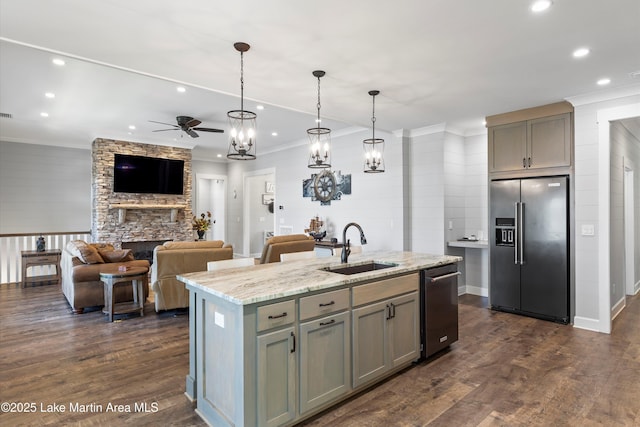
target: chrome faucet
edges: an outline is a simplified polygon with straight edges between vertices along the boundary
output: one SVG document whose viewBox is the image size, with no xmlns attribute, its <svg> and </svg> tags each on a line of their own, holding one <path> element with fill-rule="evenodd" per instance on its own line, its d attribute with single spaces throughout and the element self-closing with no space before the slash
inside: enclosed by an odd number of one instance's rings
<svg viewBox="0 0 640 427">
<path fill-rule="evenodd" d="M 350 248 L 350 240 L 346 240 L 346 234 L 349 227 L 354 226 L 359 230 L 360 234 L 360 238 L 361 244 L 366 244 L 367 242 L 363 231 L 360 225 L 354 222 L 351 222 L 346 225 L 343 230 L 343 238 L 342 242 L 343 244 L 343 248 L 341 254 L 341 263 L 348 263 L 348 257 L 351 251 Z"/>
</svg>

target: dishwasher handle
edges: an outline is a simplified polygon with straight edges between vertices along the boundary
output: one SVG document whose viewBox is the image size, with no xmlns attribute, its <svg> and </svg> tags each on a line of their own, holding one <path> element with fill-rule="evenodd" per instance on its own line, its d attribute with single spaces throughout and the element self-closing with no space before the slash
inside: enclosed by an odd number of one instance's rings
<svg viewBox="0 0 640 427">
<path fill-rule="evenodd" d="M 434 283 L 438 281 L 448 279 L 457 276 L 461 275 L 461 272 L 454 272 L 452 273 L 451 273 L 439 276 L 427 278 L 429 282 Z"/>
</svg>

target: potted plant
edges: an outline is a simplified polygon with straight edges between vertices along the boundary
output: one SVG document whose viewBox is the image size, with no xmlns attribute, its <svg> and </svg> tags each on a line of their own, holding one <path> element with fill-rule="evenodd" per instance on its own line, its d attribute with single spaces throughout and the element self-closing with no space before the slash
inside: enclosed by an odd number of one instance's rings
<svg viewBox="0 0 640 427">
<path fill-rule="evenodd" d="M 211 219 L 212 215 L 210 211 L 205 212 L 207 213 L 201 213 L 199 218 L 193 215 L 192 223 L 193 227 L 197 232 L 199 240 L 203 240 L 205 232 L 209 229 L 212 223 L 216 221 Z"/>
</svg>

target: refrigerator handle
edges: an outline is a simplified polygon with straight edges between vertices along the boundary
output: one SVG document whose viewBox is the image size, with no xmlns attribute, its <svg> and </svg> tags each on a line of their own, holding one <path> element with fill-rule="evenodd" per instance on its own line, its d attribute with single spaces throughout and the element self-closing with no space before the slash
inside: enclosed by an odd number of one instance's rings
<svg viewBox="0 0 640 427">
<path fill-rule="evenodd" d="M 518 256 L 518 245 L 519 237 L 518 239 L 519 229 L 519 202 L 515 202 L 514 204 L 514 208 L 515 214 L 514 212 L 515 221 L 514 226 L 515 224 L 514 231 L 514 264 L 518 264 L 519 261 Z"/>
<path fill-rule="evenodd" d="M 520 255 L 520 265 L 524 265 L 524 242 L 525 236 L 524 236 L 525 204 L 526 203 L 522 202 L 520 204 L 520 225 L 519 223 L 520 235 L 519 239 L 520 247 L 519 251 Z"/>
</svg>

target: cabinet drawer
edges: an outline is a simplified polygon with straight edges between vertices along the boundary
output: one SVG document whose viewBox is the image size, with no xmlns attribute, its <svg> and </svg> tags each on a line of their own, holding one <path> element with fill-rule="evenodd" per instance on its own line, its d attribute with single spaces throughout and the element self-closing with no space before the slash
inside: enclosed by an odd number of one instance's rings
<svg viewBox="0 0 640 427">
<path fill-rule="evenodd" d="M 258 332 L 285 325 L 294 323 L 296 319 L 295 310 L 295 301 L 293 300 L 262 306 L 257 308 L 257 330 Z"/>
<path fill-rule="evenodd" d="M 58 259 L 58 257 L 54 255 L 50 255 L 52 256 L 46 256 L 32 257 L 26 258 L 26 262 L 29 264 L 36 264 L 53 263 L 57 263 Z"/>
<path fill-rule="evenodd" d="M 349 305 L 349 293 L 348 288 L 336 291 L 328 292 L 300 299 L 300 319 L 303 320 L 322 315 L 348 309 Z"/>
<path fill-rule="evenodd" d="M 408 275 L 382 280 L 368 284 L 356 286 L 352 289 L 353 295 L 353 307 L 392 297 L 413 291 L 419 290 L 419 273 L 414 273 Z"/>
</svg>

